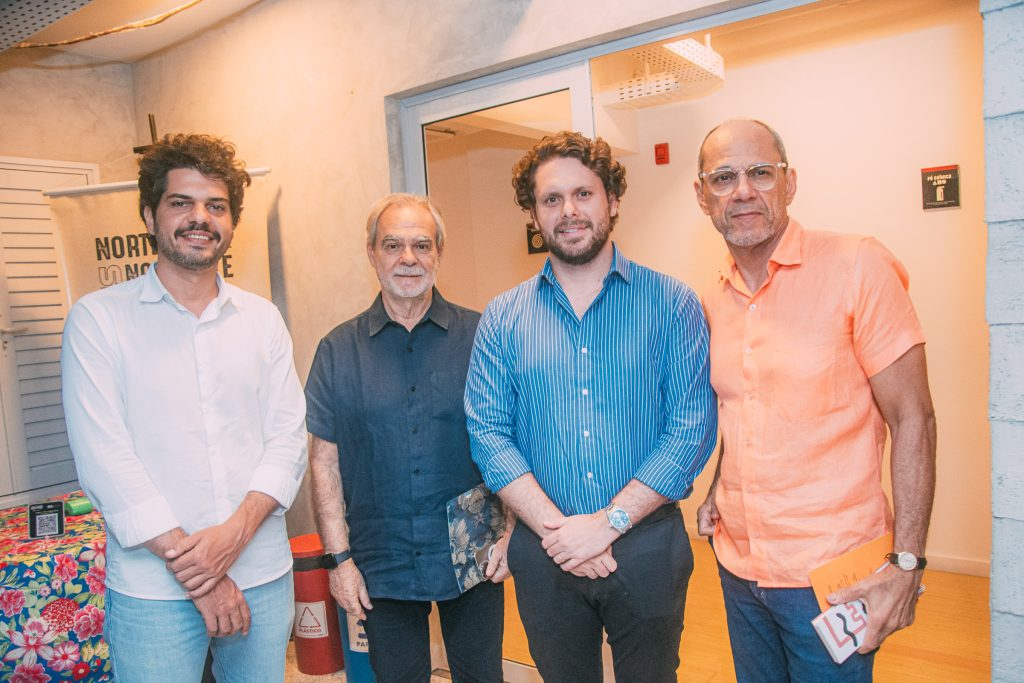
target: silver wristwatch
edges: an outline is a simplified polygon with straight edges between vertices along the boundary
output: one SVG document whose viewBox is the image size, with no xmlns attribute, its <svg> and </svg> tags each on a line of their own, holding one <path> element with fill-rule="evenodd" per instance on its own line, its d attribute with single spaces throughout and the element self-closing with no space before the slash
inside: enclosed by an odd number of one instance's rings
<svg viewBox="0 0 1024 683">
<path fill-rule="evenodd" d="M 632 524 L 628 513 L 623 509 L 614 503 L 610 503 L 604 510 L 610 527 L 615 530 L 620 534 L 624 534 L 632 528 Z"/>
</svg>

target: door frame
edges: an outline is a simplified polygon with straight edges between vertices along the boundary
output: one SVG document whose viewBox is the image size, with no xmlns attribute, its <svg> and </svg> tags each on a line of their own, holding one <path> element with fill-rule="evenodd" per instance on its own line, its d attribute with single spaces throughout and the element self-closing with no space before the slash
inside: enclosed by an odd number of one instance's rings
<svg viewBox="0 0 1024 683">
<path fill-rule="evenodd" d="M 544 58 L 540 54 L 530 55 L 405 90 L 385 97 L 385 108 L 391 188 L 393 192 L 425 192 L 426 177 L 421 126 L 436 120 L 458 116 L 505 103 L 569 88 L 572 93 L 573 122 L 579 132 L 589 136 L 594 134 L 589 59 L 655 42 L 815 3 L 819 0 L 731 0 L 705 9 L 710 14 L 646 31 L 640 26 L 618 31 L 614 35 L 621 36 L 634 29 L 636 33 L 622 37 L 596 36 L 589 46 L 574 49 L 567 45 L 545 50 L 547 54 L 562 51 L 556 56 Z M 573 81 L 579 76 L 577 69 L 586 70 L 586 83 Z M 589 114 L 576 110 L 583 103 L 584 91 Z M 510 93 L 513 99 L 501 101 Z"/>
</svg>

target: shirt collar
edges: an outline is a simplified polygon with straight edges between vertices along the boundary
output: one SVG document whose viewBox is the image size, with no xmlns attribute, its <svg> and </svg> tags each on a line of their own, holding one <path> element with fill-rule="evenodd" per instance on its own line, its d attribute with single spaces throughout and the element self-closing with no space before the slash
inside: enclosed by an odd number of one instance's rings
<svg viewBox="0 0 1024 683">
<path fill-rule="evenodd" d="M 611 266 L 608 273 L 605 278 L 605 283 L 614 274 L 621 278 L 627 285 L 631 279 L 632 262 L 622 254 L 622 253 L 613 241 L 613 250 Z M 539 275 L 541 282 L 546 282 L 551 285 L 557 286 L 557 281 L 551 265 L 550 256 L 546 261 Z"/>
<path fill-rule="evenodd" d="M 146 303 L 154 303 L 165 300 L 180 308 L 183 308 L 167 290 L 157 275 L 157 262 L 150 265 L 143 277 L 142 287 L 139 297 L 140 301 Z M 217 271 L 216 280 L 218 293 L 214 300 L 218 311 L 232 299 L 221 275 Z"/>
<path fill-rule="evenodd" d="M 448 330 L 451 317 L 451 304 L 443 298 L 437 288 L 432 287 L 432 302 L 427 312 L 417 325 L 429 320 L 444 330 Z M 375 336 L 388 324 L 393 322 L 385 309 L 382 296 L 379 292 L 369 310 L 369 333 L 371 337 Z"/>
<path fill-rule="evenodd" d="M 789 218 L 788 224 L 782 237 L 769 259 L 768 267 L 769 277 L 782 266 L 796 266 L 802 264 L 803 228 L 795 219 Z M 719 282 L 730 282 L 733 286 L 745 291 L 745 285 L 739 287 L 742 279 L 731 253 L 727 253 L 725 259 L 719 269 Z"/>
</svg>

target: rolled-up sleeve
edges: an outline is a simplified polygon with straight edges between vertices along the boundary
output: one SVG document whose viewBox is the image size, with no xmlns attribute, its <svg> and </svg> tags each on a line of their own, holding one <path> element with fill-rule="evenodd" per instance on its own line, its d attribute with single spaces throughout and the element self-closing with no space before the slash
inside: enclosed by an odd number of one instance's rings
<svg viewBox="0 0 1024 683">
<path fill-rule="evenodd" d="M 280 515 L 292 504 L 301 485 L 307 464 L 307 441 L 305 425 L 306 407 L 304 394 L 294 366 L 292 341 L 281 316 L 275 309 L 274 330 L 270 336 L 268 385 L 263 412 L 263 454 L 250 479 L 249 490 L 264 493 L 278 501 L 279 507 L 272 513 Z"/>
<path fill-rule="evenodd" d="M 104 330 L 114 330 L 113 324 L 100 324 L 96 317 L 103 311 L 93 312 L 80 302 L 69 313 L 64 329 L 61 359 L 63 406 L 70 443 L 79 479 L 84 491 L 103 513 L 107 528 L 124 548 L 137 546 L 180 525 L 168 501 L 157 489 L 137 456 L 125 419 L 125 407 L 121 364 L 117 357 L 117 346 Z"/>
<path fill-rule="evenodd" d="M 472 457 L 481 473 L 486 484 L 492 491 L 498 491 L 519 477 L 530 472 L 530 467 L 517 445 L 515 435 L 515 416 L 517 396 L 503 348 L 502 317 L 493 301 L 485 310 L 478 326 L 468 372 L 464 401 Z"/>
<path fill-rule="evenodd" d="M 709 340 L 708 326 L 699 301 L 690 289 L 685 289 L 673 318 L 660 380 L 664 411 L 664 427 L 651 452 L 636 471 L 634 478 L 671 500 L 681 500 L 690 494 L 693 482 L 706 465 L 717 439 L 717 407 L 715 395 L 710 383 Z"/>
</svg>

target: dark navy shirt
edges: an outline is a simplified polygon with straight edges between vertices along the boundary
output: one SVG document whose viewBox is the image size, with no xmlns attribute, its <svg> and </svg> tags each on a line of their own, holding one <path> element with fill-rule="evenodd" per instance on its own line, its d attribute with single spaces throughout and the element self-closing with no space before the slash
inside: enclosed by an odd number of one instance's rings
<svg viewBox="0 0 1024 683">
<path fill-rule="evenodd" d="M 365 578 L 370 596 L 406 600 L 442 600 L 459 596 L 450 554 L 445 502 L 481 482 L 481 476 L 471 459 L 463 403 L 465 381 L 479 313 L 446 302 L 435 288 L 431 308 L 411 332 L 389 318 L 379 295 L 367 311 L 335 328 L 319 344 L 306 386 L 308 430 L 315 436 L 337 444 L 352 556 Z"/>
</svg>

